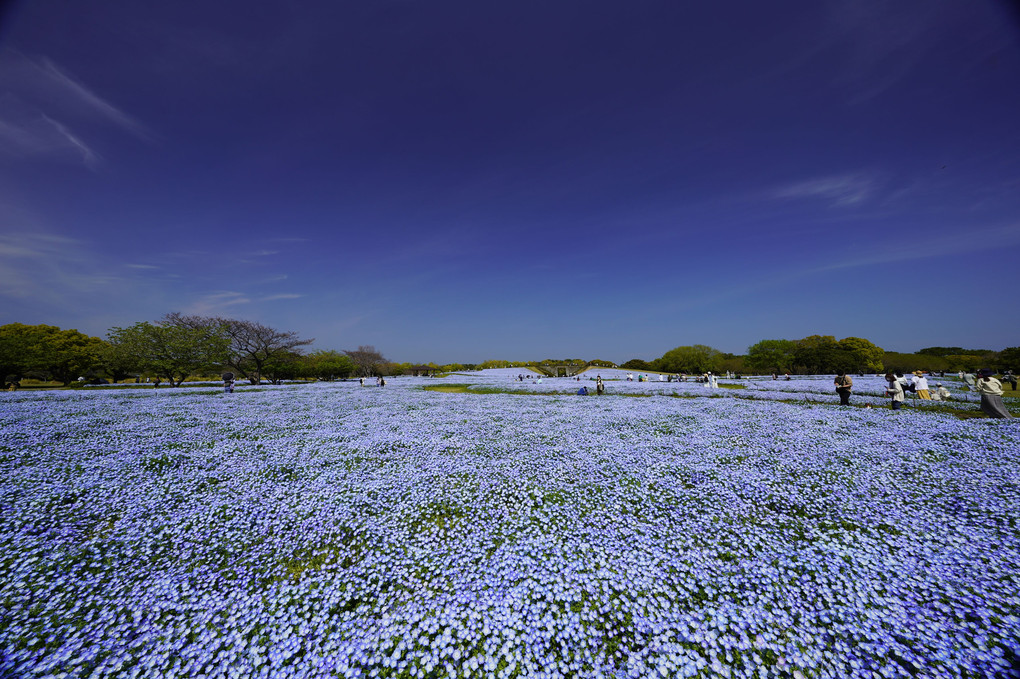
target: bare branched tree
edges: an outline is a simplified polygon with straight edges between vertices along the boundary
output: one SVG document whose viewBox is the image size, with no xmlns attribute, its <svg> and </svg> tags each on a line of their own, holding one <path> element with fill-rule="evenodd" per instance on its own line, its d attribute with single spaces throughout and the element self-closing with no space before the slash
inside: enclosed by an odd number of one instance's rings
<svg viewBox="0 0 1020 679">
<path fill-rule="evenodd" d="M 310 344 L 315 340 L 299 338 L 296 332 L 281 331 L 254 321 L 209 317 L 171 313 L 165 317 L 164 322 L 186 328 L 217 327 L 231 339 L 229 364 L 253 384 L 259 384 L 264 376 L 267 363 L 284 360 L 289 354 L 300 354 L 300 347 Z"/>
<path fill-rule="evenodd" d="M 370 376 L 378 372 L 378 369 L 388 361 L 372 345 L 363 345 L 354 350 L 345 350 L 345 352 L 353 361 L 357 369 L 358 374 L 364 376 Z"/>
</svg>

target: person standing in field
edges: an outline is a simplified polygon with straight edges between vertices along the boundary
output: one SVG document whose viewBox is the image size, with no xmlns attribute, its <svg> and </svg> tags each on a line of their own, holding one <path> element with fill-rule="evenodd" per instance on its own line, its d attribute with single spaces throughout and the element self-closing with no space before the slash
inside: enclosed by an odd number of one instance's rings
<svg viewBox="0 0 1020 679">
<path fill-rule="evenodd" d="M 887 373 L 885 377 L 887 381 L 886 395 L 891 397 L 891 410 L 899 410 L 902 406 L 904 399 L 904 390 L 896 375 L 892 373 Z"/>
<path fill-rule="evenodd" d="M 840 405 L 849 405 L 849 400 L 852 388 L 853 381 L 851 377 L 846 375 L 845 371 L 839 371 L 834 381 L 836 391 L 840 398 Z"/>
<path fill-rule="evenodd" d="M 917 371 L 913 374 L 915 375 L 913 382 L 914 390 L 921 399 L 926 400 L 931 400 L 927 379 L 921 371 Z"/>
<path fill-rule="evenodd" d="M 904 376 L 903 372 L 896 372 L 895 375 L 897 381 L 905 395 L 908 391 L 912 391 L 912 385 L 908 378 Z"/>
<path fill-rule="evenodd" d="M 600 375 L 597 377 L 596 390 L 596 395 L 600 396 L 605 393 L 605 388 L 604 383 Z"/>
<path fill-rule="evenodd" d="M 981 394 L 981 410 L 991 418 L 1002 418 L 1011 419 L 1012 415 L 1007 411 L 1002 400 L 1003 391 L 1001 382 L 992 376 L 992 370 L 986 368 L 979 371 L 975 384 L 976 391 Z"/>
</svg>

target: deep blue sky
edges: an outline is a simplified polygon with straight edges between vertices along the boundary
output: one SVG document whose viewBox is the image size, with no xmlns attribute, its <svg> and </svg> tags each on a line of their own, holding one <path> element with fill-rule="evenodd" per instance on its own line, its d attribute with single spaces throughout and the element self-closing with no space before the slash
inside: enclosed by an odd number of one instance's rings
<svg viewBox="0 0 1020 679">
<path fill-rule="evenodd" d="M 1020 343 L 1020 17 L 1010 4 L 979 0 L 744 2 L 364 2 L 238 3 L 34 0 L 7 7 L 0 29 L 0 322 L 48 323 L 103 336 L 108 328 L 179 311 L 253 319 L 316 338 L 315 347 L 345 349 L 372 343 L 393 361 L 476 361 L 491 358 L 655 358 L 676 345 L 702 343 L 739 354 L 759 339 L 861 335 L 892 351 L 948 344 L 999 349 Z"/>
</svg>

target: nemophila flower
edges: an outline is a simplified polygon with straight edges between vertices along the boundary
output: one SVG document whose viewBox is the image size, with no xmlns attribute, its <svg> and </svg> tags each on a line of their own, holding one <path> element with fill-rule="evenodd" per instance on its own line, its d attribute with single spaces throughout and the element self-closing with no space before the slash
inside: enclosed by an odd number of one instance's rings
<svg viewBox="0 0 1020 679">
<path fill-rule="evenodd" d="M 11 558 L 0 561 L 0 596 L 11 605 L 0 631 L 0 646 L 17 650 L 0 658 L 0 674 L 90 676 L 369 676 L 412 671 L 510 675 L 520 667 L 555 676 L 692 676 L 708 671 L 731 676 L 870 676 L 905 672 L 903 664 L 948 668 L 945 676 L 994 676 L 1010 664 L 1001 648 L 1018 648 L 1016 430 L 951 419 L 935 412 L 899 413 L 914 418 L 909 436 L 890 414 L 726 397 L 620 399 L 588 400 L 555 396 L 436 394 L 419 389 L 430 380 L 396 380 L 385 394 L 339 384 L 247 394 L 245 403 L 184 393 L 152 398 L 120 392 L 14 397 L 0 406 L 5 439 L 0 486 L 0 539 Z"/>
</svg>

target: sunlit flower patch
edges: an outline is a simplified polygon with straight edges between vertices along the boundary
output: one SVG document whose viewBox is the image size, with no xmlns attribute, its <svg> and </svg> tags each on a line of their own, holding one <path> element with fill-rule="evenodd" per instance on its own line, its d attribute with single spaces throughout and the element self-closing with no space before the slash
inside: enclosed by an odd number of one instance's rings
<svg viewBox="0 0 1020 679">
<path fill-rule="evenodd" d="M 4 394 L 0 412 L 0 677 L 1008 677 L 1020 651 L 1020 428 L 1010 421 L 960 420 L 937 412 L 850 408 L 738 398 L 739 389 L 713 399 L 703 385 L 689 384 L 689 399 L 653 394 L 640 398 L 606 396 L 442 393 L 422 389 L 443 380 L 398 378 L 381 388 L 348 383 L 290 386 L 225 394 L 205 388 Z"/>
</svg>

